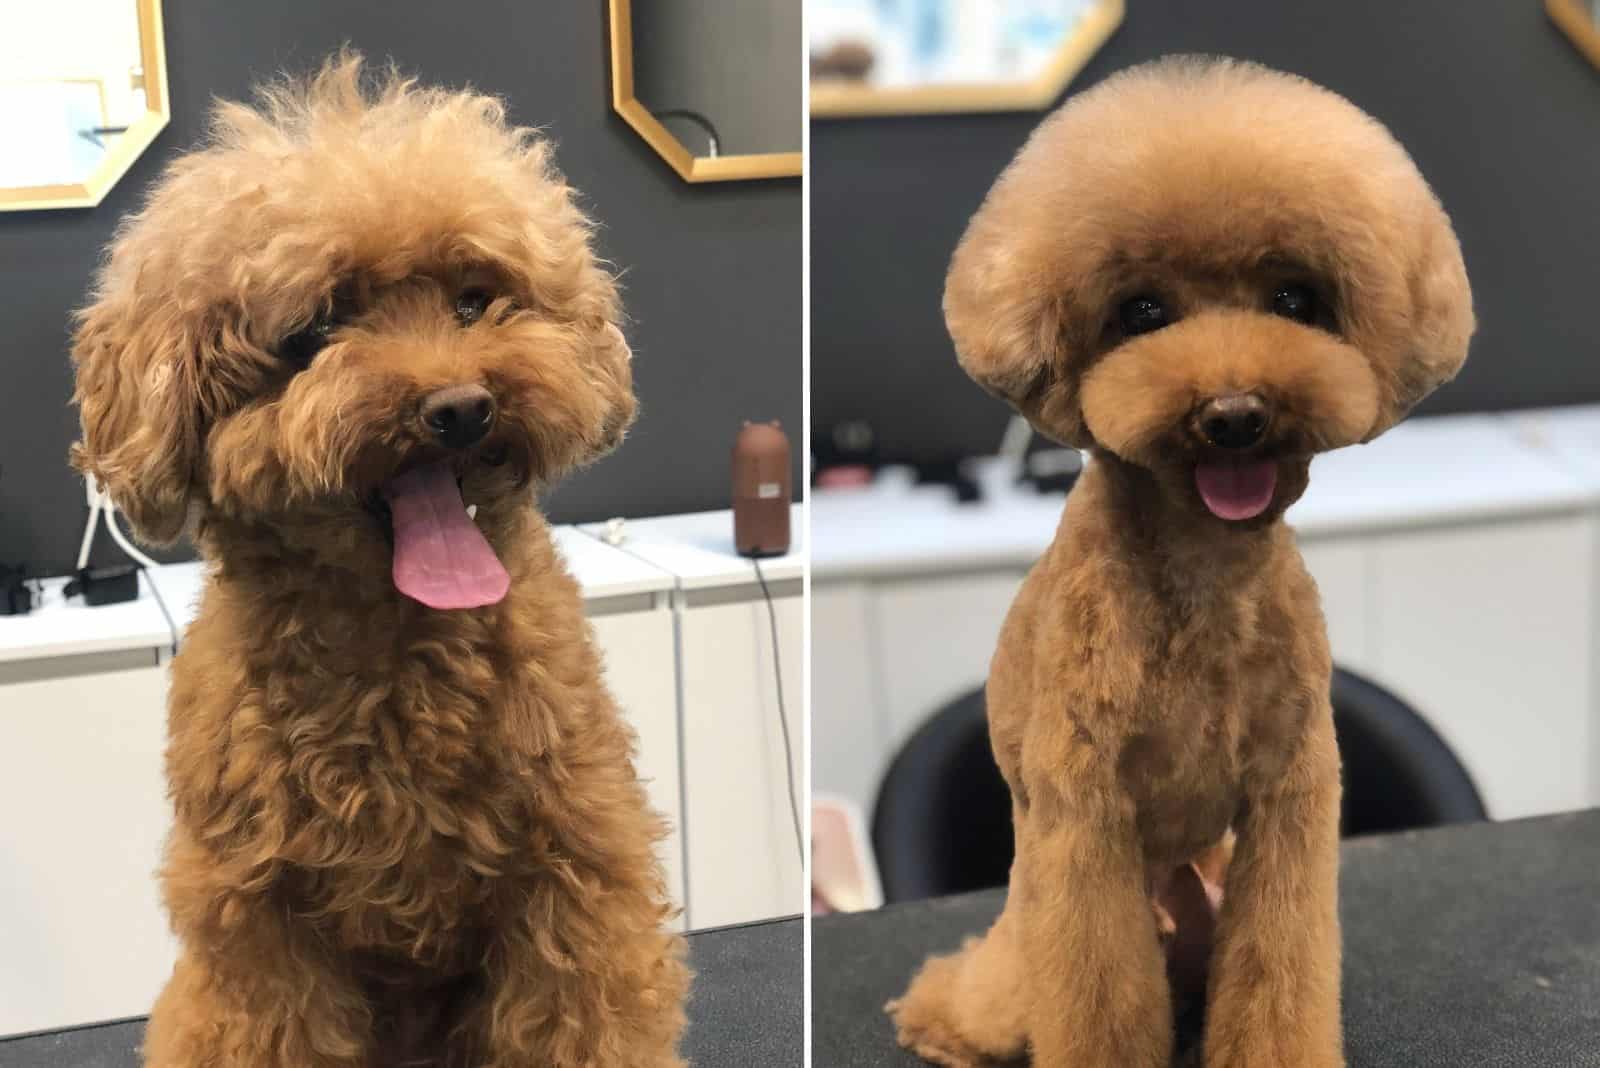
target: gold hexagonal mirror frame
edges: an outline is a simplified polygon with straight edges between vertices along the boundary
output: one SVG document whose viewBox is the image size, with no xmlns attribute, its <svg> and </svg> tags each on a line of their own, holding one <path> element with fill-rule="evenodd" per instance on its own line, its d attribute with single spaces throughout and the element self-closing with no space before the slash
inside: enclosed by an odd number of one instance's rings
<svg viewBox="0 0 1600 1068">
<path fill-rule="evenodd" d="M 1549 17 L 1568 37 L 1577 49 L 1600 68 L 1600 9 L 1591 8 L 1584 0 L 1546 0 L 1546 10 Z"/>
<path fill-rule="evenodd" d="M 131 0 L 135 5 L 146 110 L 113 141 L 95 168 L 81 183 L 0 188 L 0 211 L 35 210 L 93 207 L 97 206 L 170 121 L 170 108 L 161 6 L 160 0 Z"/>
<path fill-rule="evenodd" d="M 693 183 L 793 177 L 802 175 L 803 155 L 799 152 L 697 156 L 672 134 L 635 96 L 632 6 L 631 0 L 608 0 L 612 106 L 619 116 L 685 181 Z"/>
<path fill-rule="evenodd" d="M 814 118 L 844 118 L 968 112 L 995 112 L 1040 110 L 1050 107 L 1124 19 L 1125 0 L 1095 0 L 1084 12 L 1069 38 L 1063 41 L 1057 53 L 1040 73 L 1027 81 L 992 83 L 961 83 L 884 87 L 813 83 L 810 90 L 810 115 Z"/>
</svg>

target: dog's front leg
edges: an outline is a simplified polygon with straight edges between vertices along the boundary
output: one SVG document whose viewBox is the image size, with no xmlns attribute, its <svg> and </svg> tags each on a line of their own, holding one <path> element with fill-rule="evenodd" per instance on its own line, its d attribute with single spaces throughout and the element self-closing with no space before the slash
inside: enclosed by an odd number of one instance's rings
<svg viewBox="0 0 1600 1068">
<path fill-rule="evenodd" d="M 662 908 L 654 895 L 634 886 L 619 886 L 596 875 L 550 880 L 535 891 L 523 916 L 495 937 L 487 970 L 488 990 L 475 1027 L 484 1056 L 473 1065 L 479 1068 L 683 1068 L 675 1047 L 684 1022 L 682 1003 L 689 982 L 679 937 L 660 928 Z"/>
<path fill-rule="evenodd" d="M 1344 1064 L 1340 1015 L 1340 944 L 1337 907 L 1338 828 L 1340 795 L 1339 762 L 1329 707 L 1316 711 L 1283 779 L 1250 798 L 1229 875 L 1210 979 L 1204 1062 L 1207 1068 L 1339 1068 Z"/>
<path fill-rule="evenodd" d="M 1131 807 L 1123 798 L 1108 806 L 1107 794 L 1081 804 L 1052 804 L 1038 792 L 1021 829 L 1013 895 L 1020 887 L 1026 960 L 1023 966 L 1030 979 L 1029 1031 L 1035 1068 L 1167 1068 L 1172 1054 L 1172 1013 L 1164 962 L 1149 903 L 1145 867 Z"/>
<path fill-rule="evenodd" d="M 550 834 L 546 867 L 514 891 L 489 938 L 483 999 L 467 1020 L 478 1051 L 472 1068 L 682 1068 L 675 1046 L 685 1021 L 683 1007 L 689 980 L 682 937 L 664 927 L 672 912 L 653 847 L 662 830 L 628 761 L 628 736 L 618 729 L 586 742 L 587 762 L 568 762 L 560 790 L 542 791 L 535 824 Z"/>
</svg>

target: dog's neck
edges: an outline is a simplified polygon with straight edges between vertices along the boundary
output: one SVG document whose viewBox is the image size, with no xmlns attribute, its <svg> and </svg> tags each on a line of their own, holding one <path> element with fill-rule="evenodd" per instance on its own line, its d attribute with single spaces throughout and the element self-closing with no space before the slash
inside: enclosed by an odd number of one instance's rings
<svg viewBox="0 0 1600 1068">
<path fill-rule="evenodd" d="M 1080 509 L 1098 517 L 1091 525 L 1072 524 L 1097 543 L 1090 549 L 1109 553 L 1123 564 L 1127 574 L 1158 598 L 1201 605 L 1221 590 L 1233 596 L 1266 582 L 1280 553 L 1292 546 L 1292 537 L 1280 518 L 1258 527 L 1245 527 L 1198 515 L 1191 503 L 1175 499 L 1175 490 L 1147 470 L 1104 452 L 1097 452 L 1072 492 L 1067 516 Z"/>
</svg>

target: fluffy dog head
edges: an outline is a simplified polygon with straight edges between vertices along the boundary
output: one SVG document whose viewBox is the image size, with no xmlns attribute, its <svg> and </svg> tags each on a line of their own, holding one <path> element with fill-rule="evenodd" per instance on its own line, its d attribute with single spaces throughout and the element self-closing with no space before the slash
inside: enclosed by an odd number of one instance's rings
<svg viewBox="0 0 1600 1068">
<path fill-rule="evenodd" d="M 963 366 L 981 385 L 1017 406 L 1041 433 L 1075 447 L 1101 449 L 1147 470 L 1197 512 L 1235 521 L 1270 522 L 1303 492 L 1311 454 L 1375 438 L 1460 368 L 1475 324 L 1458 241 L 1443 210 L 1404 149 L 1377 123 L 1341 97 L 1298 78 L 1236 61 L 1177 57 L 1131 69 L 1078 96 L 1042 124 L 987 197 L 956 251 L 945 290 L 945 314 Z"/>
<path fill-rule="evenodd" d="M 590 225 L 535 132 L 507 125 L 503 105 L 492 97 L 419 87 L 393 73 L 364 79 L 360 57 L 344 54 L 306 82 L 288 81 L 261 91 L 258 106 L 221 104 L 206 145 L 176 161 L 120 230 L 77 331 L 74 354 L 83 431 L 73 462 L 100 480 L 144 539 L 175 540 L 192 513 L 271 527 L 288 539 L 328 554 L 381 551 L 385 538 L 395 543 L 397 579 L 408 542 L 433 540 L 431 562 L 493 567 L 460 519 L 475 504 L 477 527 L 490 535 L 529 500 L 525 490 L 614 447 L 635 414 L 615 282 L 590 251 Z M 458 514 L 436 524 L 427 515 L 447 505 Z"/>
</svg>

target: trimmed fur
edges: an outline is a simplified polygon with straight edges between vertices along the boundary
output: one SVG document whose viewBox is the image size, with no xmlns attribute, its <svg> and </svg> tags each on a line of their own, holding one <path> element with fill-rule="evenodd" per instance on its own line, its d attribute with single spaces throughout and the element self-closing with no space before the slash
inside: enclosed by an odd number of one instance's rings
<svg viewBox="0 0 1600 1068">
<path fill-rule="evenodd" d="M 1375 438 L 1461 366 L 1473 327 L 1470 291 L 1450 222 L 1409 158 L 1380 125 L 1326 89 L 1246 63 L 1183 58 L 1136 67 L 1075 98 L 1044 123 L 990 192 L 955 254 L 944 300 L 961 363 L 980 384 L 1017 405 L 1043 434 L 1093 451 L 1093 461 L 1069 497 L 1054 543 L 1028 576 L 1001 632 L 987 687 L 992 747 L 1013 795 L 1016 854 L 1005 911 L 991 930 L 952 955 L 932 958 L 890 1009 L 903 1045 L 944 1066 L 977 1066 L 1030 1054 L 1038 1068 L 1166 1068 L 1174 1054 L 1174 1009 L 1184 996 L 1205 999 L 1202 1059 L 1207 1068 L 1333 1068 L 1342 1064 L 1337 886 L 1339 761 L 1329 701 L 1330 658 L 1316 589 L 1280 516 L 1304 492 L 1313 453 Z M 1243 392 L 1263 398 L 1273 422 L 1251 455 L 1277 464 L 1276 493 L 1265 514 L 1239 523 L 1212 516 L 1196 490 L 1195 466 L 1220 459 L 1199 435 L 1195 414 L 1207 400 Z M 1117 306 L 1145 292 L 1160 295 L 1176 320 L 1152 333 L 1122 337 Z M 1286 283 L 1313 287 L 1325 310 L 1310 324 L 1271 315 L 1271 293 Z M 1204 884 L 1226 884 L 1221 909 L 1214 932 Z"/>
<path fill-rule="evenodd" d="M 607 691 L 579 594 L 533 504 L 533 490 L 616 445 L 635 410 L 615 282 L 590 251 L 590 225 L 535 132 L 509 126 L 495 98 L 421 87 L 392 73 L 364 80 L 360 57 L 345 54 L 312 79 L 263 89 L 258 107 L 219 104 L 208 144 L 176 161 L 118 234 L 78 331 L 74 353 L 84 433 L 73 460 L 103 483 L 146 540 L 171 541 L 189 526 L 211 567 L 199 614 L 173 664 L 167 769 L 176 817 L 161 877 L 181 956 L 149 1022 L 144 1058 L 152 1068 L 394 1068 L 399 1065 L 591 1068 L 674 1068 L 688 978 L 653 848 L 664 832 L 632 768 L 633 737 Z M 435 612 L 398 594 L 385 529 L 368 505 L 388 477 L 435 454 L 416 412 L 424 394 L 463 381 L 487 386 L 498 418 L 490 440 L 461 467 L 463 495 L 513 580 L 501 604 L 469 611 Z M 275 354 L 280 342 L 329 307 L 341 311 L 331 342 L 298 374 Z M 476 286 L 495 296 L 482 321 L 464 327 L 453 314 L 457 293 Z"/>
</svg>

